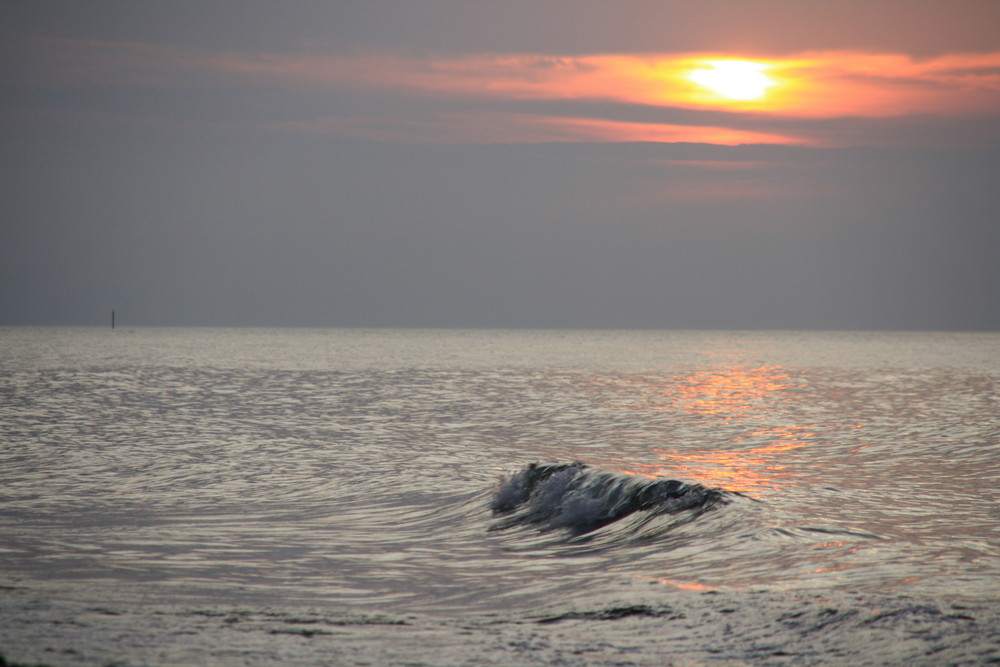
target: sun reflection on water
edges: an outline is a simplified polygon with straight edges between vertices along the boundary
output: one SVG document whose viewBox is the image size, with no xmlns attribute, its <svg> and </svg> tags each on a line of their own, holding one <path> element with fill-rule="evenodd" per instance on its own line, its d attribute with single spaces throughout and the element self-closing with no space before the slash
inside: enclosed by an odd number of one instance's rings
<svg viewBox="0 0 1000 667">
<path fill-rule="evenodd" d="M 762 366 L 750 368 L 737 365 L 714 369 L 696 371 L 680 379 L 678 389 L 682 408 L 692 414 L 716 416 L 727 420 L 752 418 L 763 404 L 788 386 L 789 376 L 778 366 Z"/>
<path fill-rule="evenodd" d="M 729 437 L 712 442 L 712 447 L 691 447 L 673 437 L 669 440 L 678 446 L 655 447 L 651 450 L 659 460 L 654 463 L 637 463 L 628 472 L 653 477 L 679 477 L 753 496 L 774 491 L 797 484 L 786 466 L 788 452 L 815 444 L 818 430 L 811 425 L 780 423 L 777 414 L 785 403 L 795 400 L 790 390 L 795 384 L 788 371 L 780 366 L 724 363 L 666 379 L 652 380 L 648 377 L 638 381 L 642 386 L 643 400 L 632 408 L 671 412 L 678 424 L 694 421 L 697 429 L 712 428 L 720 433 L 724 428 Z"/>
</svg>

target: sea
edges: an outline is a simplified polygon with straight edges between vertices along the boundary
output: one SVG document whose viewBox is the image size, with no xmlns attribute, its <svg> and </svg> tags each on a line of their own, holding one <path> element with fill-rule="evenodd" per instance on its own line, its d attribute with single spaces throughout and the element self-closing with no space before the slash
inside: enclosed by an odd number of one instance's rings
<svg viewBox="0 0 1000 667">
<path fill-rule="evenodd" d="M 1000 333 L 493 330 L 3 327 L 0 341 L 0 665 L 973 665 L 1000 664 Z"/>
</svg>

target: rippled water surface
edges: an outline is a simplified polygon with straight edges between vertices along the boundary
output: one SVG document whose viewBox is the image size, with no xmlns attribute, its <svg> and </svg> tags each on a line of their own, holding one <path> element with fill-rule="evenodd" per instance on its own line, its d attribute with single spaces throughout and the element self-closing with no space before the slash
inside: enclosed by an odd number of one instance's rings
<svg viewBox="0 0 1000 667">
<path fill-rule="evenodd" d="M 122 602 L 159 597 L 335 605 L 337 609 L 403 610 L 447 616 L 602 606 L 630 591 L 846 592 L 995 600 L 1000 594 L 1000 414 L 997 410 L 1000 334 L 126 329 L 10 328 L 0 330 L 0 581 L 11 587 L 53 587 L 79 597 Z M 575 531 L 558 522 L 502 524 L 493 495 L 530 463 L 574 463 L 630 489 L 665 479 L 725 490 L 727 501 L 701 511 L 664 512 L 648 505 L 619 519 Z M 621 500 L 569 491 L 545 501 L 590 520 Z"/>
</svg>

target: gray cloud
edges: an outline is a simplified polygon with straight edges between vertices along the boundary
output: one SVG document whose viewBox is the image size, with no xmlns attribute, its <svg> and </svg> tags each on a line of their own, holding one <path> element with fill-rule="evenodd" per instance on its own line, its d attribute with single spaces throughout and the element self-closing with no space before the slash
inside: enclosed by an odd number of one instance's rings
<svg viewBox="0 0 1000 667">
<path fill-rule="evenodd" d="M 578 53 L 594 30 L 587 17 L 616 5 L 586 5 L 575 28 L 543 33 L 552 15 L 516 29 L 510 3 L 474 5 L 488 14 L 474 24 L 467 3 L 373 3 L 297 4 L 294 12 L 267 3 L 191 5 L 189 15 L 166 3 L 9 3 L 2 8 L 5 35 L 16 33 L 20 47 L 8 41 L 0 96 L 0 324 L 104 324 L 112 307 L 125 324 L 384 326 L 983 329 L 1000 328 L 995 288 L 1000 282 L 1000 207 L 993 188 L 1000 161 L 993 116 L 783 120 L 596 101 L 417 99 L 384 91 L 275 87 L 223 77 L 114 77 L 107 68 L 74 80 L 59 58 L 32 50 L 46 40 L 115 40 L 185 50 L 268 52 L 342 49 L 352 51 L 395 43 L 397 48 L 461 50 L 478 39 L 477 48 L 524 47 L 539 53 Z M 401 122 L 423 110 L 725 126 L 761 132 L 791 131 L 813 138 L 855 136 L 858 147 L 841 149 L 677 144 L 521 143 L 438 145 L 367 141 L 319 131 L 321 119 L 382 117 L 384 123 Z M 597 45 L 627 41 L 617 19 Z M 663 33 L 687 49 L 680 27 L 666 26 Z M 651 30 L 638 30 L 636 49 L 652 44 Z M 837 43 L 833 31 L 812 47 Z M 796 48 L 791 37 L 772 48 Z M 414 5 L 438 9 L 421 16 Z"/>
<path fill-rule="evenodd" d="M 252 141 L 162 138 L 139 146 L 126 138 L 80 138 L 4 174 L 8 220 L 3 233 L 0 308 L 7 322 L 99 323 L 111 306 L 137 324 L 804 328 L 995 328 L 1000 322 L 992 287 L 998 284 L 996 203 L 983 195 L 1000 160 L 996 151 L 829 150 L 655 145 L 390 146 L 376 143 L 273 138 Z M 721 168 L 730 160 L 752 168 Z"/>
</svg>

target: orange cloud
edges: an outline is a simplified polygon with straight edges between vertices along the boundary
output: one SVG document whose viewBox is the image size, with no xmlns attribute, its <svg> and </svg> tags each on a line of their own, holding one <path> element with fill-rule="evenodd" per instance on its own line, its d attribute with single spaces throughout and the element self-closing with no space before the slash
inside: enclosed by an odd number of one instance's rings
<svg viewBox="0 0 1000 667">
<path fill-rule="evenodd" d="M 782 78 L 781 90 L 776 93 L 773 113 L 820 118 L 844 116 L 887 117 L 926 114 L 936 114 L 954 117 L 997 113 L 1000 109 L 1000 53 L 982 54 L 953 54 L 920 61 L 906 55 L 832 52 L 809 54 L 777 64 L 777 75 Z"/>
<path fill-rule="evenodd" d="M 352 117 L 326 117 L 313 120 L 285 123 L 287 128 L 320 133 L 343 134 L 384 141 L 447 143 L 584 142 L 684 142 L 735 145 L 760 143 L 793 144 L 803 142 L 779 134 L 748 131 L 723 127 L 627 122 L 602 119 L 515 113 L 481 112 L 477 113 L 445 113 L 411 116 L 395 115 Z"/>
<path fill-rule="evenodd" d="M 335 56 L 272 56 L 240 57 L 235 54 L 222 55 L 205 64 L 234 74 L 280 79 L 302 86 L 380 88 L 413 94 L 478 98 L 553 100 L 592 100 L 695 109 L 712 109 L 770 115 L 823 118 L 851 115 L 876 117 L 935 113 L 959 115 L 1000 112 L 1000 54 L 953 54 L 919 61 L 907 55 L 832 52 L 807 54 L 779 59 L 746 57 L 730 54 L 645 55 L 594 55 L 574 57 L 551 57 L 531 55 L 472 55 L 454 58 L 347 57 Z M 721 60 L 756 62 L 773 82 L 759 99 L 730 99 L 707 90 L 690 76 L 708 63 Z"/>
<path fill-rule="evenodd" d="M 51 50 L 44 57 L 50 73 L 79 86 L 91 83 L 206 86 L 238 81 L 302 90 L 325 91 L 439 101 L 400 112 L 400 104 L 379 106 L 366 116 L 333 118 L 320 114 L 313 120 L 283 126 L 408 141 L 637 141 L 739 143 L 817 143 L 791 130 L 748 131 L 741 118 L 819 120 L 845 117 L 878 118 L 934 115 L 951 119 L 1000 113 L 1000 53 L 950 54 L 922 60 L 901 53 L 821 52 L 776 58 L 737 54 L 597 54 L 559 57 L 531 54 L 474 54 L 450 57 L 418 57 L 308 53 L 270 54 L 197 52 L 159 45 L 61 40 L 50 42 Z M 570 114 L 473 112 L 497 101 L 608 102 L 654 108 L 723 111 L 733 120 L 731 127 L 721 127 L 719 113 L 705 127 Z M 712 77 L 695 76 L 721 60 L 743 64 L 730 70 L 760 77 L 751 96 L 726 91 L 749 89 L 738 81 L 726 88 L 705 83 Z"/>
</svg>

